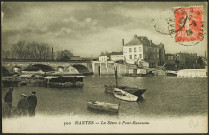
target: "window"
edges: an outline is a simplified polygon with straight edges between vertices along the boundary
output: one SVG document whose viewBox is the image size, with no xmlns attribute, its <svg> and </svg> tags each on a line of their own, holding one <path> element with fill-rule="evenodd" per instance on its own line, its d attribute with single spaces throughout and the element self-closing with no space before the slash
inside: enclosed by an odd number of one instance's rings
<svg viewBox="0 0 209 135">
<path fill-rule="evenodd" d="M 136 52 L 136 47 L 134 47 L 134 52 Z"/>
<path fill-rule="evenodd" d="M 139 58 L 142 58 L 142 54 L 139 54 Z"/>
<path fill-rule="evenodd" d="M 132 48 L 129 48 L 129 52 L 132 52 Z"/>
<path fill-rule="evenodd" d="M 129 59 L 132 59 L 132 55 L 129 55 Z"/>
<path fill-rule="evenodd" d="M 137 55 L 135 53 L 134 58 L 135 59 L 137 59 Z"/>
</svg>

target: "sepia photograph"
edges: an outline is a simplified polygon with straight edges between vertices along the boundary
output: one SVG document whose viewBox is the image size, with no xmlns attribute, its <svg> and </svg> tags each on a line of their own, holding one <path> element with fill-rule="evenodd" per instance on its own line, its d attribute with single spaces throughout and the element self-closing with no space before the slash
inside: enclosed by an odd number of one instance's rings
<svg viewBox="0 0 209 135">
<path fill-rule="evenodd" d="M 155 1 L 150 2 L 106 1 L 53 1 L 49 2 L 3 1 L 1 5 L 1 75 L 2 133 L 108 133 L 208 133 L 208 24 L 208 3 L 204 1 L 176 2 Z"/>
</svg>

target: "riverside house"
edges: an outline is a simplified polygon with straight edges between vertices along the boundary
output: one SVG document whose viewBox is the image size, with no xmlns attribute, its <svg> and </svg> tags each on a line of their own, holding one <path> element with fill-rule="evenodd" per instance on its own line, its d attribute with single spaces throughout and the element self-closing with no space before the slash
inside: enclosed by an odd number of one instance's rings
<svg viewBox="0 0 209 135">
<path fill-rule="evenodd" d="M 148 38 L 147 37 L 134 35 L 133 39 L 126 44 L 125 45 L 123 41 L 123 53 L 125 61 L 130 64 L 138 64 L 142 61 L 145 61 L 149 63 L 149 67 L 154 67 L 157 65 L 161 65 L 164 63 L 165 57 L 165 51 L 164 46 L 162 43 L 159 45 L 154 45 L 156 44 L 152 43 L 152 40 L 148 40 Z"/>
</svg>

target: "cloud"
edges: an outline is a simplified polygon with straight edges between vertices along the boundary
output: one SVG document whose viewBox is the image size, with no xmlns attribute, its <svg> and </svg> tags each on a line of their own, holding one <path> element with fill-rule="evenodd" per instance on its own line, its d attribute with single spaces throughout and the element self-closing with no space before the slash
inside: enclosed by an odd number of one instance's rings
<svg viewBox="0 0 209 135">
<path fill-rule="evenodd" d="M 127 42 L 132 39 L 134 34 L 146 36 L 158 45 L 161 41 L 165 44 L 166 52 L 178 52 L 182 50 L 186 50 L 184 46 L 179 46 L 179 44 L 175 43 L 174 39 L 169 36 L 163 35 L 157 32 L 154 28 L 154 24 L 153 19 L 157 20 L 156 17 L 158 17 L 158 21 L 161 25 L 161 27 L 165 25 L 161 22 L 162 18 L 159 18 L 160 15 L 164 17 L 166 16 L 161 15 L 163 10 L 172 10 L 174 6 L 184 5 L 188 5 L 188 3 L 170 3 L 138 2 L 50 2 L 3 2 L 2 11 L 4 14 L 2 25 L 2 43 L 3 49 L 6 49 L 19 40 L 46 42 L 55 46 L 54 49 L 72 49 L 75 55 L 88 56 L 92 55 L 96 56 L 102 51 L 119 51 L 122 49 L 121 45 L 121 41 L 124 37 L 126 43 Z M 205 40 L 195 47 L 190 47 L 193 49 L 186 49 L 194 51 L 196 47 L 196 51 L 200 52 L 206 49 L 205 45 L 207 41 Z"/>
</svg>

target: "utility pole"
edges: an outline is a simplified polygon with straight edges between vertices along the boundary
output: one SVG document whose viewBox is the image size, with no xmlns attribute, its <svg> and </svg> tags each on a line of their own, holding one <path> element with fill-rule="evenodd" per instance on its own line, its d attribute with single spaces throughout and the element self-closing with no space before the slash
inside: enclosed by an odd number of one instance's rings
<svg viewBox="0 0 209 135">
<path fill-rule="evenodd" d="M 53 48 L 52 46 L 52 62 L 54 59 Z"/>
<path fill-rule="evenodd" d="M 115 75 L 116 83 L 116 88 L 118 88 L 118 80 L 117 71 L 117 67 L 118 66 L 114 67 L 115 71 Z"/>
</svg>

